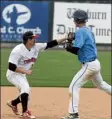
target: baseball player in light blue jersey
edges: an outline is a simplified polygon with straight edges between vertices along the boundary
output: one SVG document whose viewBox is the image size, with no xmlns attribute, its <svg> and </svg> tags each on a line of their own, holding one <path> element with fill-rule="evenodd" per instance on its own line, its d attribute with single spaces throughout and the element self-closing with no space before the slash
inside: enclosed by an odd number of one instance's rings
<svg viewBox="0 0 112 119">
<path fill-rule="evenodd" d="M 77 55 L 80 62 L 81 62 L 82 66 L 82 67 L 76 75 L 74 76 L 72 81 L 69 87 L 69 94 L 70 98 L 69 105 L 69 115 L 65 117 L 62 117 L 62 119 L 79 119 L 78 107 L 79 101 L 79 93 L 80 89 L 87 81 L 91 80 L 97 88 L 98 88 L 106 92 L 111 95 L 111 86 L 104 81 L 103 81 L 102 77 L 100 73 L 101 66 L 99 61 L 97 57 L 97 50 L 95 40 L 95 38 L 91 30 L 86 25 L 87 19 L 88 21 L 88 16 L 86 12 L 82 10 L 78 10 L 74 12 L 73 16 L 76 27 L 80 27 L 79 28 L 75 33 L 75 37 L 71 46 L 69 44 L 66 48 L 67 51 Z"/>
</svg>

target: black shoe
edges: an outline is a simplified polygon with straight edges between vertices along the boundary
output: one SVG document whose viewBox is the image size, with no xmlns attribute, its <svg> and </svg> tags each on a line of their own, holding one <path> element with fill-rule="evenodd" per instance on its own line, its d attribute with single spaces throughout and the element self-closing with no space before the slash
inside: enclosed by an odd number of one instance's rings
<svg viewBox="0 0 112 119">
<path fill-rule="evenodd" d="M 60 118 L 63 119 L 79 119 L 79 114 L 77 113 L 73 114 L 69 114 L 68 116 Z"/>
</svg>

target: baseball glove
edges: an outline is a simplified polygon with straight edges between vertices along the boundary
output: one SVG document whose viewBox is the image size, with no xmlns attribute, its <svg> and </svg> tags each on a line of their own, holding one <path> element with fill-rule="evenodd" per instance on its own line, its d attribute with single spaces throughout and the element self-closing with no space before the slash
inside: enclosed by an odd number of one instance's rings
<svg viewBox="0 0 112 119">
<path fill-rule="evenodd" d="M 71 32 L 70 32 L 66 35 L 68 35 L 67 39 L 64 44 L 64 48 L 66 49 L 71 48 L 73 44 L 73 40 L 75 39 L 75 33 Z"/>
<path fill-rule="evenodd" d="M 66 35 L 68 35 L 67 38 L 68 41 L 73 41 L 75 38 L 75 33 L 74 32 L 70 32 Z"/>
</svg>

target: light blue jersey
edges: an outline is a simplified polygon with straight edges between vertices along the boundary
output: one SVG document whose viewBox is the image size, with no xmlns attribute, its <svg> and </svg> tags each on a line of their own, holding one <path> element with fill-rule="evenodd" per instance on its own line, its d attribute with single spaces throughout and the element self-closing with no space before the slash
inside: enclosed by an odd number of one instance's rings
<svg viewBox="0 0 112 119">
<path fill-rule="evenodd" d="M 80 28 L 75 32 L 75 40 L 73 44 L 74 47 L 77 47 L 81 49 L 78 51 L 78 58 L 81 63 L 89 62 L 95 60 L 97 57 L 97 52 L 95 40 L 94 36 L 92 32 L 88 27 L 84 26 Z"/>
</svg>

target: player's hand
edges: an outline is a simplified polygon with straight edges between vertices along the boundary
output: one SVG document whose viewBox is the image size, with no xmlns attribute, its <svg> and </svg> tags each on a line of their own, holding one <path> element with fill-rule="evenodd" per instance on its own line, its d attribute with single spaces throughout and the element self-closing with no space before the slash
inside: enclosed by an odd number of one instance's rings
<svg viewBox="0 0 112 119">
<path fill-rule="evenodd" d="M 67 35 L 67 40 L 70 41 L 74 40 L 75 38 L 75 33 L 73 32 L 69 32 Z"/>
<path fill-rule="evenodd" d="M 27 70 L 26 73 L 27 75 L 31 75 L 32 74 L 32 70 Z"/>
</svg>

